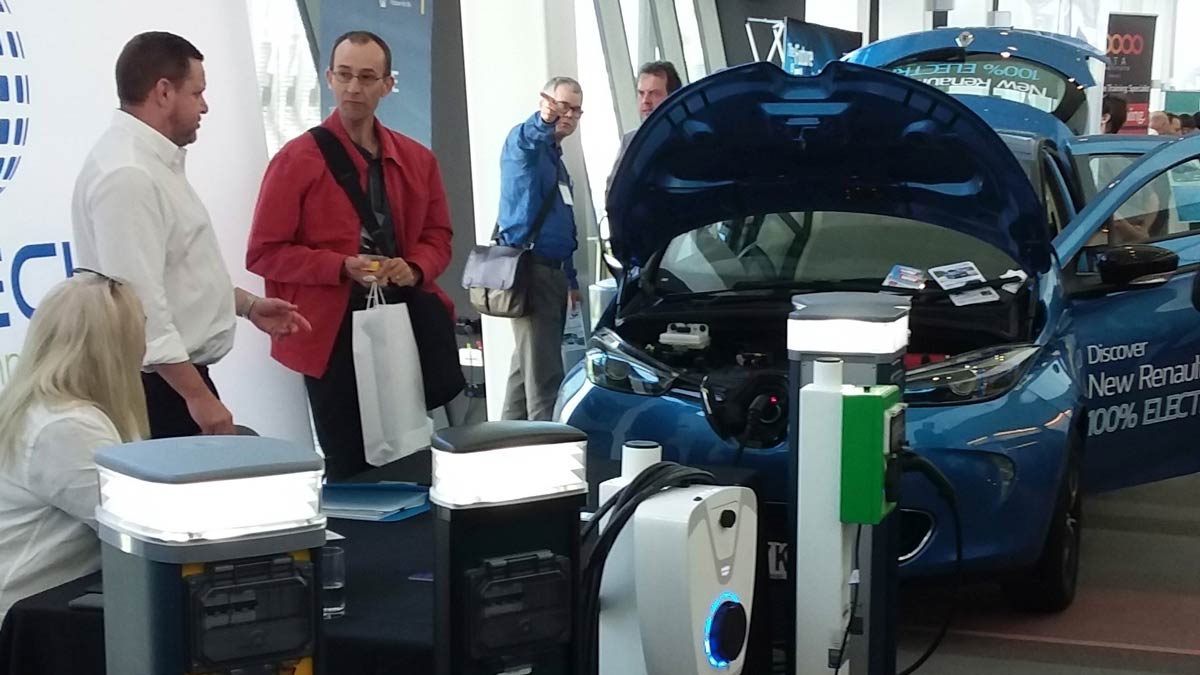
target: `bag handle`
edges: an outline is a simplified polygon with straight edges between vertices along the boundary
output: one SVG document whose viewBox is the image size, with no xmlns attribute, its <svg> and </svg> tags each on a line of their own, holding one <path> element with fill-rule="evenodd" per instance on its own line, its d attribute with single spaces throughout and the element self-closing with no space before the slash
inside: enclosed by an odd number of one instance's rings
<svg viewBox="0 0 1200 675">
<path fill-rule="evenodd" d="M 378 282 L 373 281 L 367 295 L 366 302 L 366 309 L 372 309 L 381 306 L 386 306 L 387 302 L 382 289 Z"/>
<path fill-rule="evenodd" d="M 362 224 L 376 243 L 382 244 L 392 240 L 385 237 L 367 197 L 360 185 L 360 175 L 345 147 L 330 130 L 322 126 L 316 126 L 307 131 L 314 138 L 330 172 L 348 197 Z M 390 253 L 384 249 L 383 254 Z"/>
</svg>

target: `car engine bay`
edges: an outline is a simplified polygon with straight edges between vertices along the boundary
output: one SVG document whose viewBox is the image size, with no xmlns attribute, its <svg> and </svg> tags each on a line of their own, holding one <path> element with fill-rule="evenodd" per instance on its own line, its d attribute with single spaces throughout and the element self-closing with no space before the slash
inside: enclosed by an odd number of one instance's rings
<svg viewBox="0 0 1200 675">
<path fill-rule="evenodd" d="M 662 303 L 622 318 L 616 331 L 624 343 L 676 372 L 673 388 L 700 395 L 709 422 L 720 437 L 737 441 L 740 447 L 771 447 L 783 441 L 788 422 L 788 391 L 787 318 L 792 309 L 791 296 L 748 297 L 740 293 L 735 297 L 705 298 L 686 303 Z M 1036 303 L 1028 283 L 999 292 L 996 302 L 956 306 L 943 291 L 911 293 L 910 342 L 903 366 L 909 370 L 981 349 L 1031 340 L 1035 329 Z"/>
</svg>

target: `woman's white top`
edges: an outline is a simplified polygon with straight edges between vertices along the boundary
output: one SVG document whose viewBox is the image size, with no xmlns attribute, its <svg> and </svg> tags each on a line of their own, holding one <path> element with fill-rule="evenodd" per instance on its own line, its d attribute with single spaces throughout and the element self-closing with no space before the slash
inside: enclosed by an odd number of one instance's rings
<svg viewBox="0 0 1200 675">
<path fill-rule="evenodd" d="M 89 403 L 81 402 L 52 408 L 39 404 L 32 406 L 26 415 L 24 428 L 15 448 L 0 448 L 0 452 L 11 453 L 0 466 L 0 620 L 15 602 L 100 569 L 100 549 L 96 529 L 95 510 L 99 502 L 99 487 L 94 455 L 97 450 L 122 442 L 114 425 L 104 413 Z"/>
</svg>

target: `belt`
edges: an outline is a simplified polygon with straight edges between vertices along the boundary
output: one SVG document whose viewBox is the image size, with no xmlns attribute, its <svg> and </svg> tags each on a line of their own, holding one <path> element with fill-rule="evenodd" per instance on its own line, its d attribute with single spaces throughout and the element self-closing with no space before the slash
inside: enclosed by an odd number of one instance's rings
<svg viewBox="0 0 1200 675">
<path fill-rule="evenodd" d="M 534 263 L 535 264 L 557 270 L 564 270 L 566 261 L 564 260 L 558 260 L 542 256 L 535 253 L 531 253 L 531 258 Z"/>
</svg>

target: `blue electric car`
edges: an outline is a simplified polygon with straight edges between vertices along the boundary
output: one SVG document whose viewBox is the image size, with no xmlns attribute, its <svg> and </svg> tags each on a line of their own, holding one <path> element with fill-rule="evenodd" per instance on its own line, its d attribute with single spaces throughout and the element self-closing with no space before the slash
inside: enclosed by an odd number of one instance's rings
<svg viewBox="0 0 1200 675">
<path fill-rule="evenodd" d="M 617 297 L 603 314 L 583 363 L 569 372 L 561 392 L 558 418 L 589 433 L 589 454 L 617 459 L 623 440 L 649 439 L 661 442 L 669 459 L 691 464 L 739 464 L 763 472 L 766 503 L 783 504 L 787 496 L 787 392 L 777 390 L 786 368 L 785 323 L 795 295 L 832 290 L 905 293 L 912 304 L 905 394 L 909 445 L 939 466 L 957 488 L 965 534 L 965 564 L 971 570 L 1006 570 L 1013 598 L 1030 609 L 1057 610 L 1072 602 L 1077 574 L 1082 493 L 1160 480 L 1200 469 L 1200 322 L 1200 138 L 1164 139 L 1126 151 L 1069 154 L 1063 140 L 999 133 L 967 104 L 927 83 L 883 69 L 835 61 L 814 77 L 792 77 L 770 64 L 749 64 L 714 74 L 677 92 L 644 122 L 614 175 L 608 203 L 612 253 L 620 264 Z M 908 575 L 946 573 L 954 560 L 953 532 L 945 506 L 926 481 L 906 477 L 902 497 L 903 569 Z M 928 284 L 921 290 L 884 289 L 881 283 L 895 264 L 921 269 L 970 261 L 983 275 L 972 303 Z M 745 406 L 764 387 L 772 387 L 770 405 Z M 725 393 L 717 403 L 704 399 L 713 390 Z M 1109 155 L 1131 156 L 1112 167 Z"/>
</svg>

